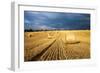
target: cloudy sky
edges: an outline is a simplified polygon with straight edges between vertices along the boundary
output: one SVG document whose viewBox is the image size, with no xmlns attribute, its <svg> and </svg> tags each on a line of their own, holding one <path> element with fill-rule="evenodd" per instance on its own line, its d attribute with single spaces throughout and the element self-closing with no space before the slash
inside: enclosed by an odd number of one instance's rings
<svg viewBox="0 0 100 73">
<path fill-rule="evenodd" d="M 26 29 L 30 29 L 30 28 L 34 30 L 49 29 L 47 30 L 59 29 L 57 30 L 61 29 L 68 30 L 73 30 L 82 29 L 82 30 L 86 29 L 90 29 L 90 14 L 75 13 L 68 13 L 54 12 L 46 12 L 40 11 L 42 12 L 36 11 L 24 11 L 24 27 L 26 31 Z"/>
</svg>

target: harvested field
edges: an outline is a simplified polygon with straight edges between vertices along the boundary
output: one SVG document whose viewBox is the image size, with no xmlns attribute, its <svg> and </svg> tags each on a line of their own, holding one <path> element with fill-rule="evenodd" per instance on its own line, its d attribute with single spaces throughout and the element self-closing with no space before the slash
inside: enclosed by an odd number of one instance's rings
<svg viewBox="0 0 100 73">
<path fill-rule="evenodd" d="M 89 59 L 90 57 L 90 30 L 62 30 L 58 31 L 46 31 L 30 32 L 24 32 L 24 60 L 25 62 L 30 61 L 42 61 L 57 60 L 67 60 L 74 59 L 72 60 L 77 59 Z"/>
</svg>

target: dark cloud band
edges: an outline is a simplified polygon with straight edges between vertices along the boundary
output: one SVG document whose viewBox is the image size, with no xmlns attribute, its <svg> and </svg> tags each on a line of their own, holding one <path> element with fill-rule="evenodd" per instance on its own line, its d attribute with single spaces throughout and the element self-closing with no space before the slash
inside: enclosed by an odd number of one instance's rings
<svg viewBox="0 0 100 73">
<path fill-rule="evenodd" d="M 81 30 L 90 29 L 90 14 L 76 13 L 68 13 L 54 12 L 47 12 L 39 11 L 41 12 L 37 11 L 24 11 L 24 25 L 25 29 L 30 29 L 30 28 L 34 30 L 39 30 L 44 29 L 51 30 L 55 29 L 60 30 L 58 29 L 69 30 Z"/>
</svg>

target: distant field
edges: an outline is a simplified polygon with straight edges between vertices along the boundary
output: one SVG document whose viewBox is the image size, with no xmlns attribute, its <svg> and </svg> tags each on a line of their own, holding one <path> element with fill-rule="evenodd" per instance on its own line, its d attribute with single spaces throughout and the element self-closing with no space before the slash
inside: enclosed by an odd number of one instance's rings
<svg viewBox="0 0 100 73">
<path fill-rule="evenodd" d="M 43 61 L 48 60 L 46 61 L 51 60 L 65 60 L 69 59 L 67 60 L 74 59 L 86 59 L 90 58 L 90 30 L 61 30 L 59 31 L 49 31 L 33 32 L 25 32 L 24 35 L 24 61 Z"/>
</svg>

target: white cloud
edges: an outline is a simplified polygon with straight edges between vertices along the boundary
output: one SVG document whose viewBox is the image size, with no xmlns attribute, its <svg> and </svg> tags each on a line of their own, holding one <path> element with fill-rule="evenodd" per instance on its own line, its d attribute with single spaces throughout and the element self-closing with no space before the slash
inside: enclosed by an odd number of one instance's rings
<svg viewBox="0 0 100 73">
<path fill-rule="evenodd" d="M 49 26 L 37 24 L 38 25 L 32 25 L 32 28 L 35 30 L 51 30 L 56 28 L 54 28 Z"/>
<path fill-rule="evenodd" d="M 27 22 L 29 25 L 30 21 L 26 19 L 24 20 L 26 24 Z"/>
</svg>

